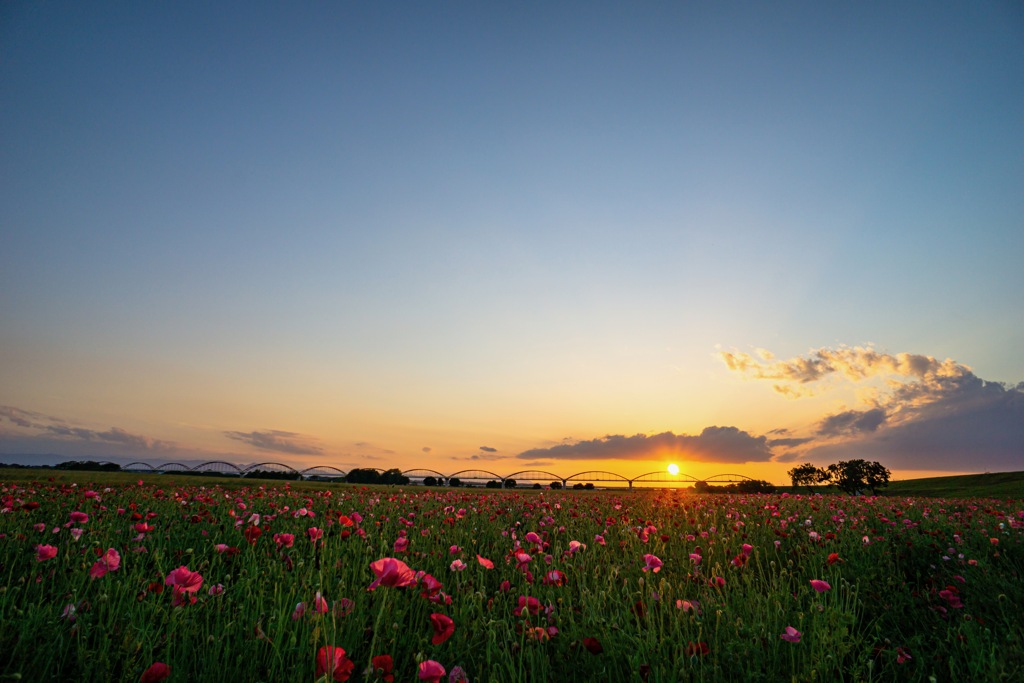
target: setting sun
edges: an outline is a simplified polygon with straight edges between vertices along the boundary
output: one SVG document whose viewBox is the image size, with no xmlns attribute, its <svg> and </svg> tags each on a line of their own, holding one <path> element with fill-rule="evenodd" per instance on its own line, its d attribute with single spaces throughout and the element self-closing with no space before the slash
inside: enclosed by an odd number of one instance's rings
<svg viewBox="0 0 1024 683">
<path fill-rule="evenodd" d="M 679 466 L 674 463 L 669 464 L 667 469 L 670 474 L 674 475 L 678 475 L 680 470 Z"/>
</svg>

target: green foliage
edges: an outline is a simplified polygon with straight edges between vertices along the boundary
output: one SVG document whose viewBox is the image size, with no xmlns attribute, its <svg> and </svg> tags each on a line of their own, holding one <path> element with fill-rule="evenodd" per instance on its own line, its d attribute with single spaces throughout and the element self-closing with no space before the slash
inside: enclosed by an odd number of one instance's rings
<svg viewBox="0 0 1024 683">
<path fill-rule="evenodd" d="M 472 681 L 600 680 L 647 681 L 1007 681 L 1024 679 L 1024 581 L 1024 511 L 1019 503 L 977 500 L 730 494 L 703 496 L 677 491 L 478 491 L 190 479 L 175 487 L 169 474 L 149 477 L 72 473 L 73 480 L 0 482 L 0 625 L 0 679 L 135 683 L 154 660 L 171 665 L 173 681 L 315 681 L 315 652 L 325 645 L 341 645 L 356 665 L 351 681 L 379 682 L 361 674 L 375 655 L 392 655 L 396 680 L 416 680 L 417 662 L 430 659 L 466 669 Z M 449 601 L 423 598 L 423 587 L 366 589 L 374 577 L 369 563 L 393 555 L 442 582 Z M 182 564 L 204 576 L 196 603 L 175 607 L 163 577 Z M 89 579 L 90 566 L 110 546 L 121 551 L 122 567 L 100 578 Z M 444 613 L 456 623 L 455 635 L 439 645 L 432 644 L 432 613 Z M 530 554 L 530 579 L 509 557 L 514 535 Z M 73 510 L 89 513 L 78 540 L 65 525 Z M 538 614 L 513 615 L 521 595 L 537 598 Z M 59 548 L 55 558 L 39 562 L 35 548 L 44 543 Z M 659 573 L 643 571 L 647 553 L 662 560 Z M 802 633 L 799 644 L 780 639 L 787 625 Z M 155 528 L 138 538 L 133 513 Z M 557 569 L 566 575 L 563 583 L 545 583 L 546 572 Z M 402 531 L 411 542 L 405 554 L 392 549 Z M 274 534 L 294 534 L 294 547 L 278 546 Z M 597 638 L 603 651 L 595 656 L 583 644 L 585 638 Z M 318 591 L 329 604 L 327 613 L 313 609 Z M 826 580 L 832 589 L 818 594 L 810 580 Z M 247 534 L 257 513 L 262 535 Z M 524 540 L 529 531 L 539 535 L 542 548 Z M 320 541 L 309 540 L 310 526 L 324 531 Z M 476 563 L 476 555 L 493 560 L 493 570 Z M 291 618 L 299 601 L 306 605 L 305 616 Z M 456 557 L 469 566 L 459 572 L 449 566 Z M 351 527 L 338 522 L 342 515 L 359 519 Z"/>
<path fill-rule="evenodd" d="M 788 471 L 787 475 L 790 477 L 793 487 L 806 487 L 813 492 L 815 485 L 827 483 L 830 477 L 828 471 L 817 467 L 810 463 L 805 463 Z"/>
<path fill-rule="evenodd" d="M 887 486 L 890 478 L 890 471 L 877 462 L 869 462 L 859 459 L 848 461 L 842 461 L 828 466 L 827 470 L 830 482 L 846 493 L 853 495 L 869 490 L 874 495 L 878 490 Z"/>
</svg>

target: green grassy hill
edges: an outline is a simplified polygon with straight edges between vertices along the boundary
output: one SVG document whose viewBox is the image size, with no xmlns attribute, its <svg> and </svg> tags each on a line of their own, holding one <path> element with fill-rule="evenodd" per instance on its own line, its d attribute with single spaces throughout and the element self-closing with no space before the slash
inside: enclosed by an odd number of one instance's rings
<svg viewBox="0 0 1024 683">
<path fill-rule="evenodd" d="M 979 497 L 1024 499 L 1024 472 L 1003 472 L 926 478 L 891 482 L 883 493 L 888 496 L 968 497 Z"/>
</svg>

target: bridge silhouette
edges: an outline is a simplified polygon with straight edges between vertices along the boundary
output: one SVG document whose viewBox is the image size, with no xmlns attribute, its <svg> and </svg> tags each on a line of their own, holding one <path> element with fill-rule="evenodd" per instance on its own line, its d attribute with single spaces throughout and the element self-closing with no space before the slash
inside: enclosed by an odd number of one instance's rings
<svg viewBox="0 0 1024 683">
<path fill-rule="evenodd" d="M 466 469 L 447 474 L 429 468 L 414 468 L 400 472 L 414 484 L 423 484 L 432 478 L 434 483 L 444 486 L 452 483 L 477 485 L 495 482 L 502 488 L 506 488 L 506 482 L 515 481 L 517 485 L 558 485 L 563 488 L 571 488 L 576 485 L 591 484 L 605 488 L 633 488 L 656 487 L 666 484 L 673 484 L 678 486 L 704 484 L 711 485 L 743 483 L 754 479 L 740 474 L 719 474 L 701 479 L 684 473 L 674 475 L 664 471 L 654 471 L 630 478 L 614 472 L 598 470 L 589 470 L 566 476 L 543 470 L 523 470 L 504 475 L 481 469 Z M 190 466 L 175 461 L 157 465 L 139 461 L 123 466 L 121 471 L 132 472 L 201 474 L 212 474 L 243 477 L 257 473 L 275 473 L 307 479 L 325 480 L 344 479 L 349 473 L 336 467 L 321 465 L 298 470 L 286 464 L 268 461 L 241 466 L 226 461 L 214 460 Z M 358 468 L 383 474 L 385 470 L 378 468 Z"/>
</svg>

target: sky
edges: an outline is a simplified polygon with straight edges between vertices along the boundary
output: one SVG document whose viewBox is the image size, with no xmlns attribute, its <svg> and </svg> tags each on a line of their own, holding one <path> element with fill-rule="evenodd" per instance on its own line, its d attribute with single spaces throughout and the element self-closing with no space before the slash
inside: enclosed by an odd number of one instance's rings
<svg viewBox="0 0 1024 683">
<path fill-rule="evenodd" d="M 945 473 L 1024 470 L 1024 10 L 1015 2 L 699 3 L 132 3 L 10 2 L 0 5 L 0 461 L 34 463 L 73 459 L 277 462 L 298 466 L 553 472 L 612 471 L 631 477 L 676 464 L 697 478 L 728 472 L 784 484 L 793 464 L 877 459 L 899 478 Z"/>
</svg>

